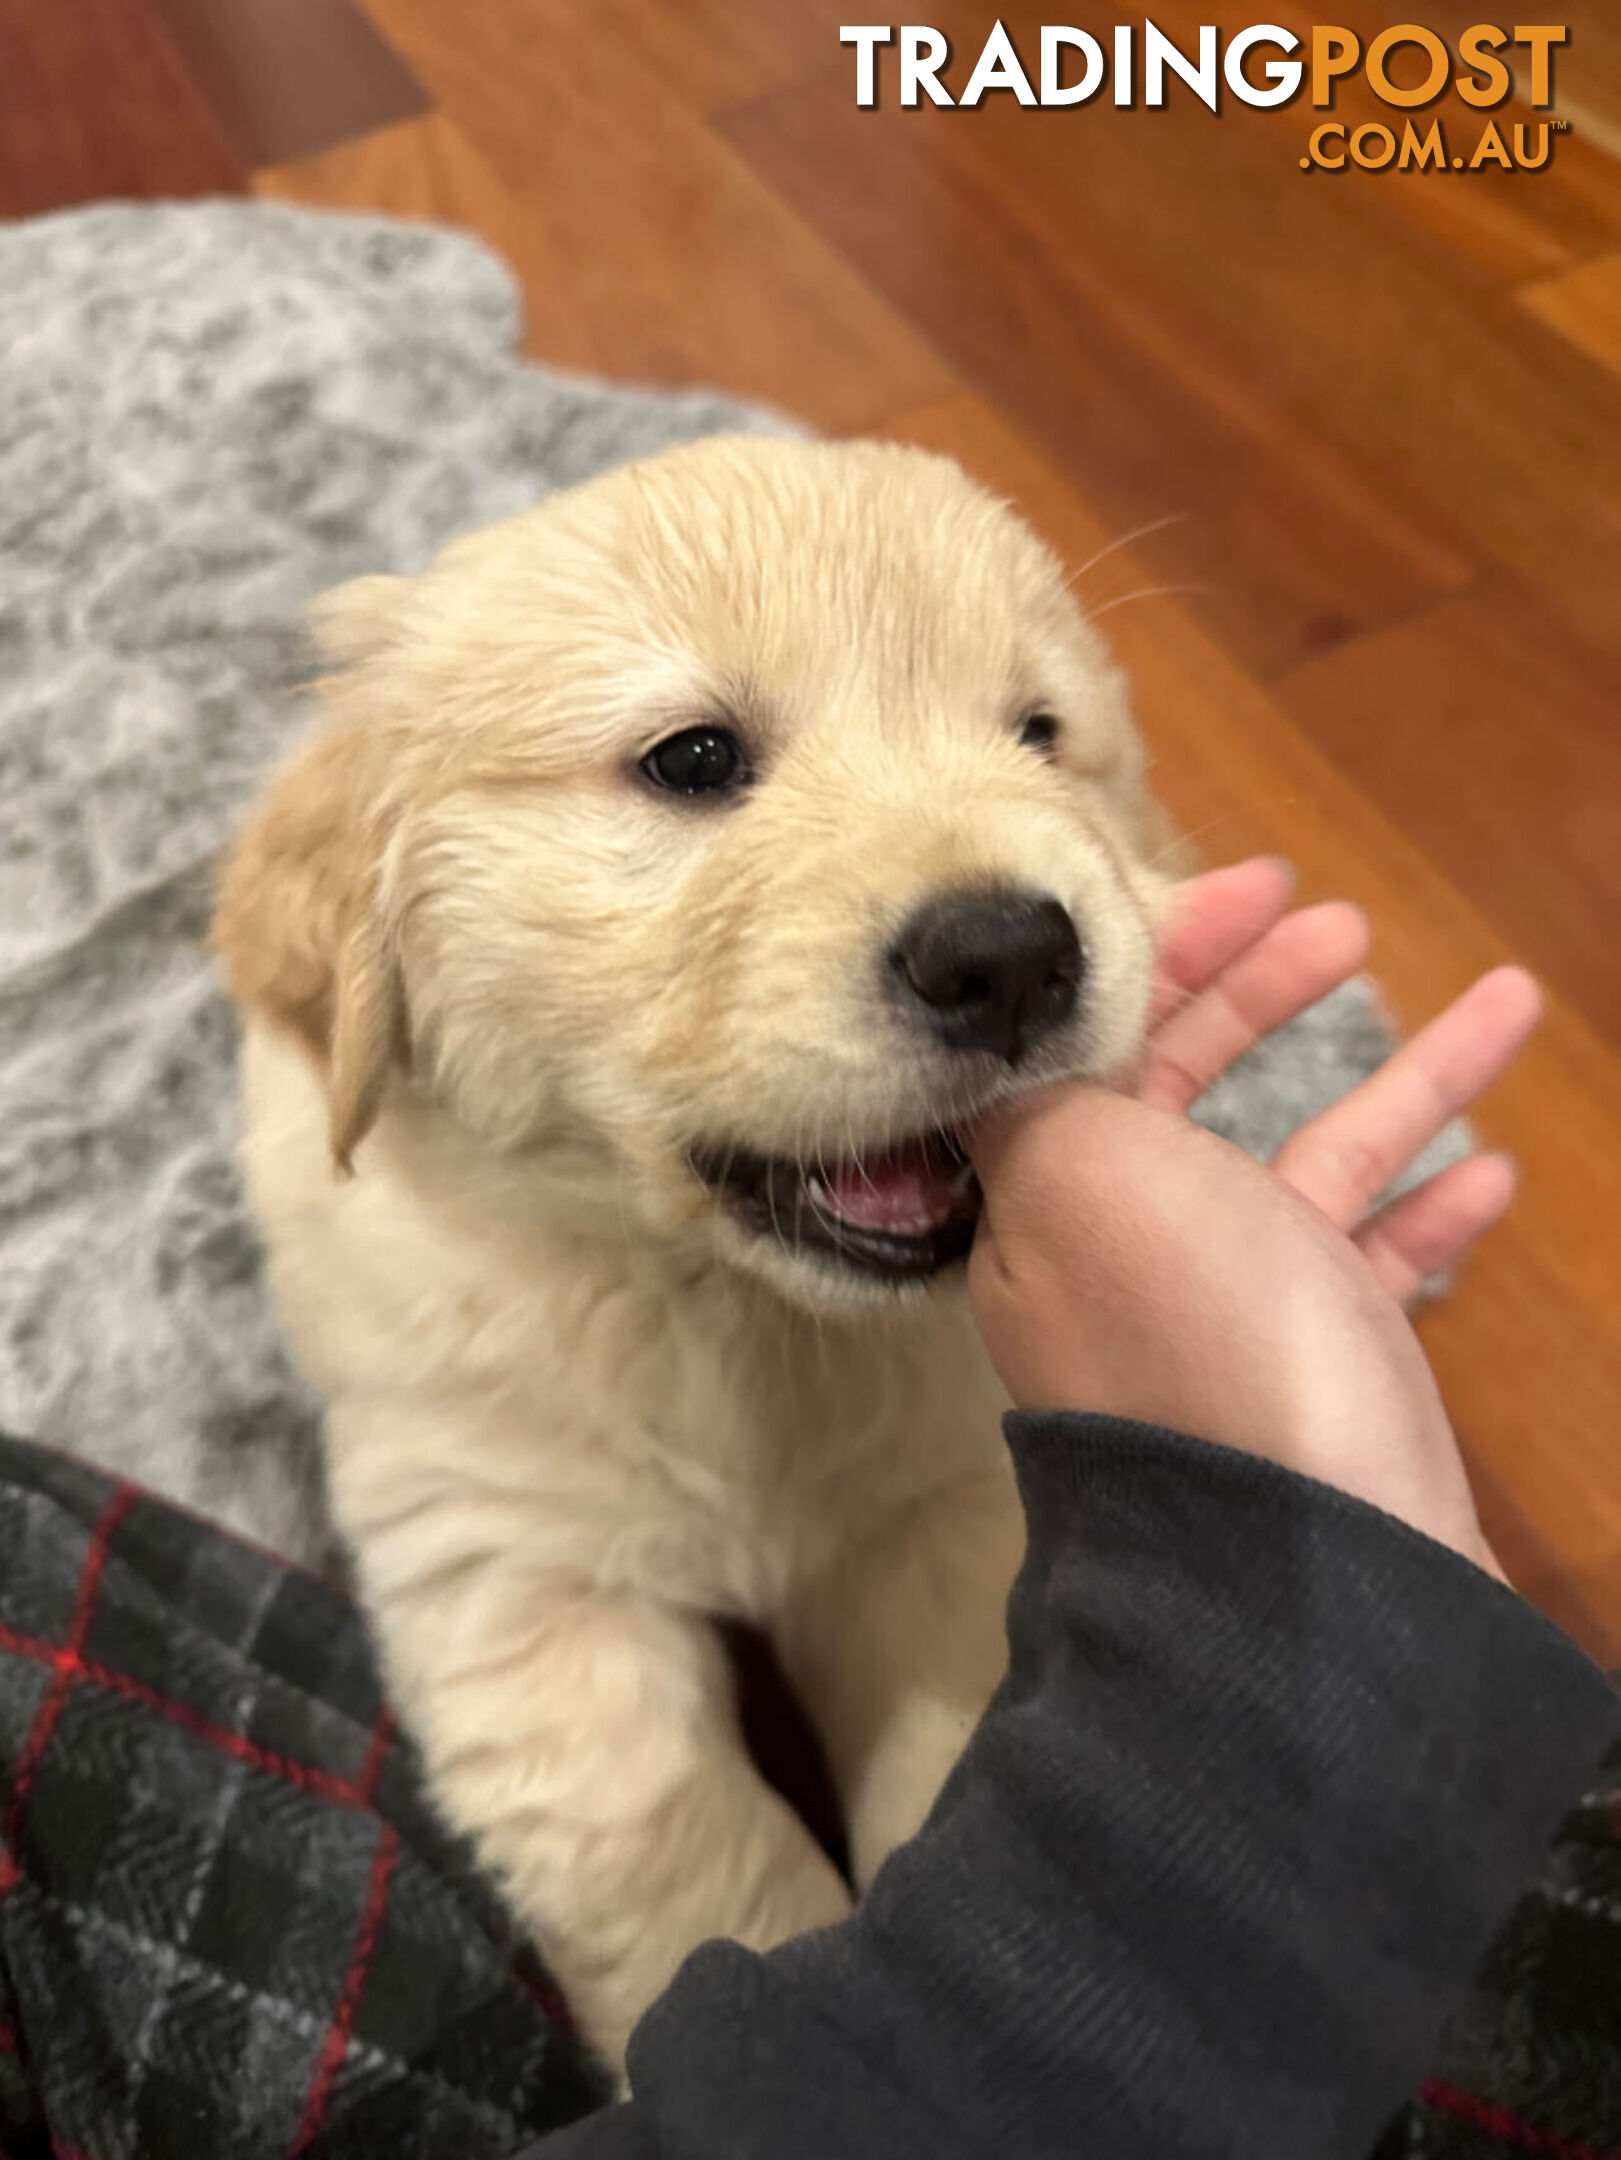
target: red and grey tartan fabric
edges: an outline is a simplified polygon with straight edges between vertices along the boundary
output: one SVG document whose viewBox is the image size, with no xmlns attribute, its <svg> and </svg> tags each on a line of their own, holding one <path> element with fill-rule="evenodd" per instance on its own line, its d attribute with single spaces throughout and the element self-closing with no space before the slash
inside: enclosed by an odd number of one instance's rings
<svg viewBox="0 0 1621 2160">
<path fill-rule="evenodd" d="M 283 2157 L 492 2160 L 588 2109 L 600 2095 L 543 1973 L 518 1946 L 498 1904 L 426 1809 L 410 1749 L 390 1728 L 364 1628 L 352 1605 L 322 1583 L 60 1453 L 0 1439 L 0 2152 L 18 2160 L 279 2160 Z"/>
<path fill-rule="evenodd" d="M 1508 1918 L 1485 1958 L 1471 1997 L 1452 2023 L 1437 2071 L 1382 2141 L 1374 2160 L 1621 2160 L 1621 1750 L 1612 1747 L 1587 1792 L 1567 1817 L 1537 1879 Z"/>
<path fill-rule="evenodd" d="M 544 1975 L 517 1942 L 495 1899 L 426 1808 L 411 1751 L 389 1726 L 364 1628 L 353 1607 L 326 1585 L 64 1455 L 0 1438 L 0 2154 L 12 2160 L 494 2160 L 590 2108 L 600 2093 Z M 1437 2075 L 1381 2142 L 1379 2160 L 1621 2160 L 1621 1748 L 1497 1941 Z"/>
</svg>

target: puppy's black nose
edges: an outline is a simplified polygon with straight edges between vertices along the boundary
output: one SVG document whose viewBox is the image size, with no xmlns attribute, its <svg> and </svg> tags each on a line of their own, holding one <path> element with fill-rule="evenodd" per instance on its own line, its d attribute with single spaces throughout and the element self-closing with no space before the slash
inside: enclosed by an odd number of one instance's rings
<svg viewBox="0 0 1621 2160">
<path fill-rule="evenodd" d="M 952 1049 L 993 1051 L 1011 1064 L 1073 1016 L 1084 963 L 1076 928 L 1064 907 L 1052 898 L 1011 888 L 946 894 L 924 905 L 908 920 L 888 957 L 908 1000 L 937 1037 Z"/>
</svg>

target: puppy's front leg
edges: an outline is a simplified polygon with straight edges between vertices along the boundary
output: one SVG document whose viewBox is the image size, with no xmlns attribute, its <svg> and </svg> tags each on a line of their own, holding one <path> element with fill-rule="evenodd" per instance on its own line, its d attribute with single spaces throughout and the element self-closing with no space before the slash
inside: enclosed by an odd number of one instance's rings
<svg viewBox="0 0 1621 2160">
<path fill-rule="evenodd" d="M 963 1478 L 900 1509 L 889 1523 L 879 1523 L 797 1598 L 783 1630 L 783 1661 L 823 1740 L 845 1812 L 855 1879 L 863 1890 L 891 1850 L 919 1829 L 1006 1668 L 1006 1599 L 1023 1550 L 1023 1521 L 1010 1468 L 1000 1461 L 981 1475 Z"/>
<path fill-rule="evenodd" d="M 645 1596 L 523 1566 L 520 1542 L 481 1547 L 476 1533 L 458 1558 L 445 1526 L 449 1496 L 400 1517 L 392 1537 L 377 1519 L 356 1537 L 363 1587 L 380 1634 L 393 1697 L 423 1746 L 432 1790 L 455 1826 L 469 1832 L 549 1961 L 590 2041 L 616 2066 L 633 2025 L 697 1943 L 723 1934 L 760 1948 L 843 1917 L 850 1905 L 844 1883 L 795 1815 L 756 1775 L 737 1728 L 731 1668 L 714 1630 L 701 1618 Z M 505 1524 L 511 1539 L 513 1510 L 489 1499 L 471 1512 Z"/>
</svg>

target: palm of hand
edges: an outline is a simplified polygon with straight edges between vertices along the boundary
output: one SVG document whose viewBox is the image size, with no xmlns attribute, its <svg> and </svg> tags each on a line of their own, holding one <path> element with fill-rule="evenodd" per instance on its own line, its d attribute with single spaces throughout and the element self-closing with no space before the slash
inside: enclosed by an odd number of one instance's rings
<svg viewBox="0 0 1621 2160">
<path fill-rule="evenodd" d="M 1356 1242 L 1385 1290 L 1405 1302 L 1428 1276 L 1456 1261 L 1514 1197 L 1515 1173 L 1507 1158 L 1486 1153 L 1456 1164 L 1374 1215 L 1368 1210 L 1425 1145 L 1506 1068 L 1532 1031 L 1541 1013 L 1537 984 L 1523 969 L 1505 966 L 1485 975 L 1360 1086 L 1298 1131 L 1274 1159 L 1272 1170 Z M 1367 955 L 1368 926 L 1357 908 L 1336 902 L 1290 912 L 1291 873 L 1281 864 L 1259 859 L 1190 880 L 1182 889 L 1162 946 L 1148 1042 L 1130 1092 L 1148 1105 L 1185 1113 L 1215 1079 L 1250 1047 L 1355 973 Z"/>
</svg>

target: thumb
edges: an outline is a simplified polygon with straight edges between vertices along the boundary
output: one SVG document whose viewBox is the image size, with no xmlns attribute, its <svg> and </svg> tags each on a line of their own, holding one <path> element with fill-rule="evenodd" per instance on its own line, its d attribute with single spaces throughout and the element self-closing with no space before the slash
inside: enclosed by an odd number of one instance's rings
<svg viewBox="0 0 1621 2160">
<path fill-rule="evenodd" d="M 1206 1137 L 1182 1120 L 1095 1083 L 1070 1083 L 1041 1089 L 987 1113 L 962 1136 L 983 1191 L 980 1242 L 992 1245 L 1005 1238 L 1064 1248 L 1095 1242 L 1106 1218 L 1124 1209 L 1140 1223 L 1167 1184 L 1186 1199 L 1183 1153 Z"/>
<path fill-rule="evenodd" d="M 1126 1099 L 1095 1082 L 1063 1082 L 1036 1089 L 986 1111 L 961 1133 L 962 1143 L 987 1194 L 1010 1166 L 1024 1162 L 1034 1153 L 1056 1152 L 1066 1158 L 1084 1158 L 1086 1137 L 1105 1134 L 1111 1127 L 1113 1108 L 1127 1109 Z"/>
</svg>

